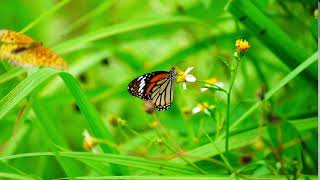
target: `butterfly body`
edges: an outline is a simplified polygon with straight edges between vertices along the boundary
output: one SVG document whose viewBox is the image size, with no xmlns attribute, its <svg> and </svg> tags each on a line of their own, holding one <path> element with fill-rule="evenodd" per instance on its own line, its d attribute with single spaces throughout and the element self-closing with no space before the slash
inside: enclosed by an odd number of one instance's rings
<svg viewBox="0 0 320 180">
<path fill-rule="evenodd" d="M 128 86 L 128 90 L 131 95 L 138 97 L 146 101 L 151 101 L 153 104 L 156 110 L 163 111 L 161 110 L 166 110 L 171 106 L 173 99 L 174 88 L 173 90 L 175 75 L 175 69 L 174 67 L 167 71 L 157 71 L 148 73 L 140 76 L 130 82 Z"/>
</svg>

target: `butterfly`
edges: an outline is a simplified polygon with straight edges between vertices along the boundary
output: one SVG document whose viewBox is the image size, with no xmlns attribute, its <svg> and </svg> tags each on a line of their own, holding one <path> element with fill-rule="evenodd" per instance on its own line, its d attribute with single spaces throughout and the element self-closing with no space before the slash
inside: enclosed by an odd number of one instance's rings
<svg viewBox="0 0 320 180">
<path fill-rule="evenodd" d="M 157 71 L 148 73 L 140 76 L 131 81 L 128 86 L 128 90 L 131 95 L 138 97 L 146 101 L 149 101 L 153 104 L 155 109 L 159 111 L 166 110 L 171 106 L 173 100 L 174 88 L 174 80 L 176 75 L 175 72 L 175 67 L 171 67 L 170 71 Z"/>
<path fill-rule="evenodd" d="M 44 47 L 42 43 L 34 40 L 30 37 L 21 33 L 9 30 L 0 30 L 0 61 L 4 59 L 8 60 L 9 63 L 22 67 L 29 68 L 37 66 L 41 66 L 54 68 L 61 69 L 67 69 L 67 64 L 63 58 L 53 52 L 49 48 Z"/>
</svg>

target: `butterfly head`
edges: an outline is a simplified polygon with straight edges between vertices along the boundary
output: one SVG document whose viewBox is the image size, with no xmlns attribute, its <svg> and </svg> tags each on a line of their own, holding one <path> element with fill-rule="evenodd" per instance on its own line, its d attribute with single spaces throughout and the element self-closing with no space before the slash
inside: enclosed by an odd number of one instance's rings
<svg viewBox="0 0 320 180">
<path fill-rule="evenodd" d="M 170 70 L 169 73 L 170 73 L 169 77 L 171 80 L 175 79 L 176 73 L 176 69 L 174 65 Z"/>
</svg>

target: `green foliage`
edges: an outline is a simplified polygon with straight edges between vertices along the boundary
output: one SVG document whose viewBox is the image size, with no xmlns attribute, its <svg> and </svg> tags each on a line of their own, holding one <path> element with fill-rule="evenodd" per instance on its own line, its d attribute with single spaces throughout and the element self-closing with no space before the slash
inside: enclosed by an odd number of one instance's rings
<svg viewBox="0 0 320 180">
<path fill-rule="evenodd" d="M 0 125 L 2 132 L 0 136 L 0 179 L 173 179 L 317 179 L 318 157 L 318 145 L 317 64 L 318 58 L 317 54 L 318 20 L 314 15 L 317 5 L 314 1 L 226 0 L 217 1 L 209 0 L 177 1 L 166 0 L 140 1 L 95 0 L 27 1 L 4 1 L 0 7 L 1 29 L 8 29 L 23 33 L 42 43 L 64 58 L 70 66 L 65 72 L 41 67 L 30 69 L 18 68 L 7 63 L 6 59 L 0 59 Z M 195 67 L 190 73 L 197 78 L 197 82 L 187 84 L 187 90 L 182 90 L 180 83 L 175 83 L 175 95 L 173 103 L 169 110 L 150 114 L 145 111 L 146 106 L 143 101 L 130 95 L 127 91 L 127 84 L 139 75 L 153 71 L 168 70 L 176 63 L 179 70 L 184 71 L 189 67 Z M 250 48 L 241 54 L 236 48 L 235 41 L 241 38 L 250 42 Z M 197 113 L 191 112 L 197 107 L 201 110 Z M 89 133 L 84 138 L 83 133 L 86 128 Z M 199 88 L 208 88 L 203 93 Z"/>
</svg>

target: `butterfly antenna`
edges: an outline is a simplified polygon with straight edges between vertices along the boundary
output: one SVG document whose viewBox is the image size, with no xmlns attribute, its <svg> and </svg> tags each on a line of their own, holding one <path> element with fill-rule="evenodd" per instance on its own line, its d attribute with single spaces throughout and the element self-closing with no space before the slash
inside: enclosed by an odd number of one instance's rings
<svg viewBox="0 0 320 180">
<path fill-rule="evenodd" d="M 173 67 L 174 67 L 178 66 L 179 67 L 178 65 L 184 63 L 189 62 L 187 61 L 183 60 L 185 61 L 181 61 L 174 64 Z"/>
</svg>

